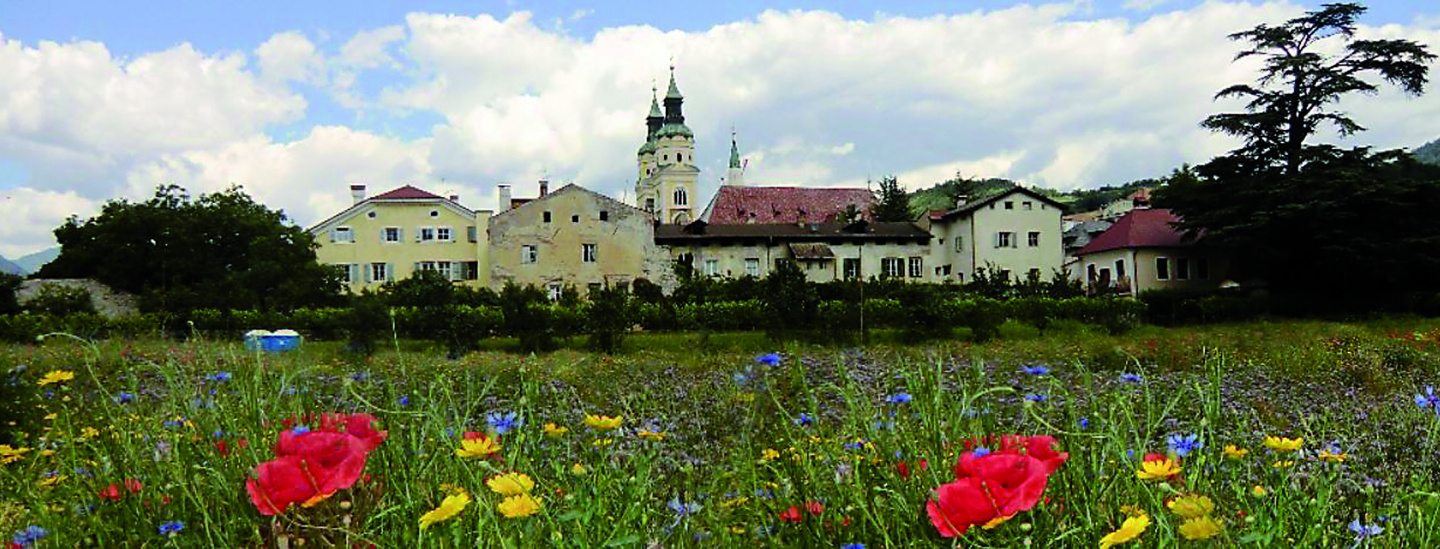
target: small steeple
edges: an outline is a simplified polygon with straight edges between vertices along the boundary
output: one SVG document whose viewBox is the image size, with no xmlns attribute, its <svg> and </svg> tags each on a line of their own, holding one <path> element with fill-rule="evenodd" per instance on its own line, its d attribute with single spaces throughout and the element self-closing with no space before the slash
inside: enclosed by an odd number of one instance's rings
<svg viewBox="0 0 1440 549">
<path fill-rule="evenodd" d="M 670 69 L 670 77 L 669 86 L 667 92 L 666 99 L 683 99 L 683 97 L 678 89 L 675 78 L 675 66 L 672 58 Z"/>
<path fill-rule="evenodd" d="M 732 126 L 732 145 L 730 153 L 729 168 L 734 169 L 741 168 L 740 159 L 735 131 Z"/>
<path fill-rule="evenodd" d="M 730 186 L 745 186 L 743 178 L 744 170 L 740 157 L 734 128 L 732 126 L 732 144 L 728 170 L 725 180 L 725 185 Z"/>
<path fill-rule="evenodd" d="M 656 98 L 656 93 L 657 91 L 652 82 L 652 102 L 648 116 L 651 118 L 663 118 L 664 115 L 660 109 L 659 104 Z M 672 80 L 672 87 L 673 85 L 673 78 Z"/>
</svg>

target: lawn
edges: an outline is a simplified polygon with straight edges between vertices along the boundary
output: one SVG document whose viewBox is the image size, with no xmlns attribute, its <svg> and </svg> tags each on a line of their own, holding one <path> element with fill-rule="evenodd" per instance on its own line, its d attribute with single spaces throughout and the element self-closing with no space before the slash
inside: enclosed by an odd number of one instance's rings
<svg viewBox="0 0 1440 549">
<path fill-rule="evenodd" d="M 625 353 L 610 358 L 568 348 L 542 357 L 507 354 L 504 340 L 455 361 L 425 342 L 394 342 L 370 359 L 345 355 L 337 343 L 313 342 L 292 354 L 258 355 L 231 341 L 81 341 L 57 335 L 39 344 L 0 348 L 0 367 L 8 370 L 0 464 L 0 527 L 20 546 L 613 547 L 1094 547 L 1107 541 L 1152 546 L 1434 547 L 1440 544 L 1440 399 L 1425 390 L 1440 383 L 1440 322 L 1393 319 L 1352 324 L 1290 321 L 1168 329 L 1147 327 L 1114 337 L 1069 324 L 1043 334 L 1020 325 L 1001 328 L 1002 339 L 982 344 L 952 341 L 902 347 L 880 333 L 864 349 L 774 343 L 757 334 L 640 334 L 628 339 Z"/>
</svg>

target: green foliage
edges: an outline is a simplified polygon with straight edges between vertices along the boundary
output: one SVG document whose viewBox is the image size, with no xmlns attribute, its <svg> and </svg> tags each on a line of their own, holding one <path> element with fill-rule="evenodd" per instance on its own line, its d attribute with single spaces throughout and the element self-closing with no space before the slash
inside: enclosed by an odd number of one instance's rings
<svg viewBox="0 0 1440 549">
<path fill-rule="evenodd" d="M 35 296 L 26 302 L 23 309 L 35 313 L 42 313 L 59 316 L 80 313 L 96 313 L 90 291 L 83 288 L 73 287 L 52 283 L 46 283 L 41 285 Z"/>
<path fill-rule="evenodd" d="M 614 354 L 620 351 L 625 336 L 635 324 L 631 299 L 628 291 L 622 286 L 607 286 L 590 291 L 589 302 L 584 308 L 584 317 L 585 331 L 589 336 L 589 346 L 594 350 L 607 354 Z"/>
<path fill-rule="evenodd" d="M 512 283 L 506 283 L 500 294 L 500 305 L 504 321 L 505 330 L 511 335 L 518 338 L 521 352 L 547 352 L 556 348 L 556 321 L 554 312 L 545 293 L 533 285 L 522 286 Z"/>
<path fill-rule="evenodd" d="M 18 313 L 20 311 L 20 307 L 16 299 L 15 293 L 19 286 L 23 281 L 23 277 L 7 273 L 0 273 L 0 315 L 6 315 Z"/>
<path fill-rule="evenodd" d="M 200 308 L 233 309 L 285 309 L 333 304 L 340 294 L 339 272 L 316 262 L 314 238 L 302 228 L 289 224 L 284 214 L 255 202 L 237 187 L 192 199 L 178 186 L 160 187 L 152 199 L 134 204 L 123 199 L 106 203 L 99 215 L 83 221 L 73 217 L 54 231 L 61 248 L 60 255 L 40 270 L 39 278 L 93 278 L 111 287 L 140 296 L 142 308 L 148 311 L 185 312 Z"/>
<path fill-rule="evenodd" d="M 375 294 L 366 292 L 352 300 L 350 309 L 342 316 L 342 326 L 347 339 L 347 348 L 350 352 L 366 356 L 372 356 L 377 348 L 377 344 L 382 334 L 391 333 L 391 319 L 383 298 Z"/>
<path fill-rule="evenodd" d="M 786 333 L 792 330 L 813 325 L 818 304 L 818 298 L 815 290 L 807 280 L 805 274 L 794 261 L 782 261 L 764 280 L 764 288 L 763 299 L 768 319 L 766 326 L 768 334 L 773 338 L 783 338 Z"/>
<path fill-rule="evenodd" d="M 896 176 L 888 176 L 881 179 L 878 184 L 879 188 L 878 200 L 872 208 L 873 218 L 879 222 L 904 222 L 913 221 L 915 218 L 910 209 L 909 197 L 900 185 Z"/>
<path fill-rule="evenodd" d="M 42 424 L 37 387 L 34 382 L 24 376 L 28 371 L 28 365 L 10 365 L 5 368 L 5 373 L 0 378 L 0 444 L 20 446 L 24 439 L 18 438 L 31 426 Z"/>
<path fill-rule="evenodd" d="M 921 216 L 932 210 L 950 210 L 956 207 L 959 199 L 964 198 L 968 201 L 972 202 L 1018 186 L 1013 180 L 999 178 L 990 178 L 984 179 L 967 177 L 957 172 L 956 176 L 926 189 L 920 189 L 910 193 L 908 204 L 913 216 Z"/>
</svg>

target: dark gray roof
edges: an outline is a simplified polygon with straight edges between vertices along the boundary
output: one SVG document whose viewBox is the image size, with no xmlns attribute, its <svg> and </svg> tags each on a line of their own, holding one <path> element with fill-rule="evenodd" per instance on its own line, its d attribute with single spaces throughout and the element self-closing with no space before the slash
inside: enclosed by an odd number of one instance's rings
<svg viewBox="0 0 1440 549">
<path fill-rule="evenodd" d="M 833 223 L 803 224 L 737 224 L 711 225 L 699 220 L 687 225 L 664 224 L 656 226 L 655 237 L 656 243 L 675 243 L 732 240 L 806 242 L 820 242 L 854 240 L 862 241 L 887 240 L 912 240 L 918 242 L 928 242 L 932 235 L 912 222 L 860 222 L 844 225 Z"/>
<path fill-rule="evenodd" d="M 940 218 L 944 219 L 972 212 L 1015 192 L 1020 192 L 1058 208 L 1063 213 L 1068 209 L 1066 205 L 1029 188 L 1018 186 L 988 195 L 978 200 L 972 201 L 944 213 Z"/>
</svg>

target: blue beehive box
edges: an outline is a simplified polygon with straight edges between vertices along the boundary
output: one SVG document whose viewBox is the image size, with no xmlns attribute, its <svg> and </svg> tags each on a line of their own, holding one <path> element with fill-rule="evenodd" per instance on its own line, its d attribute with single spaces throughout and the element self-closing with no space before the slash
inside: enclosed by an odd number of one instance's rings
<svg viewBox="0 0 1440 549">
<path fill-rule="evenodd" d="M 297 350 L 303 342 L 303 338 L 297 333 L 291 330 L 281 330 L 274 332 L 262 330 L 253 330 L 246 333 L 244 341 L 246 349 L 251 351 L 278 352 Z"/>
</svg>

